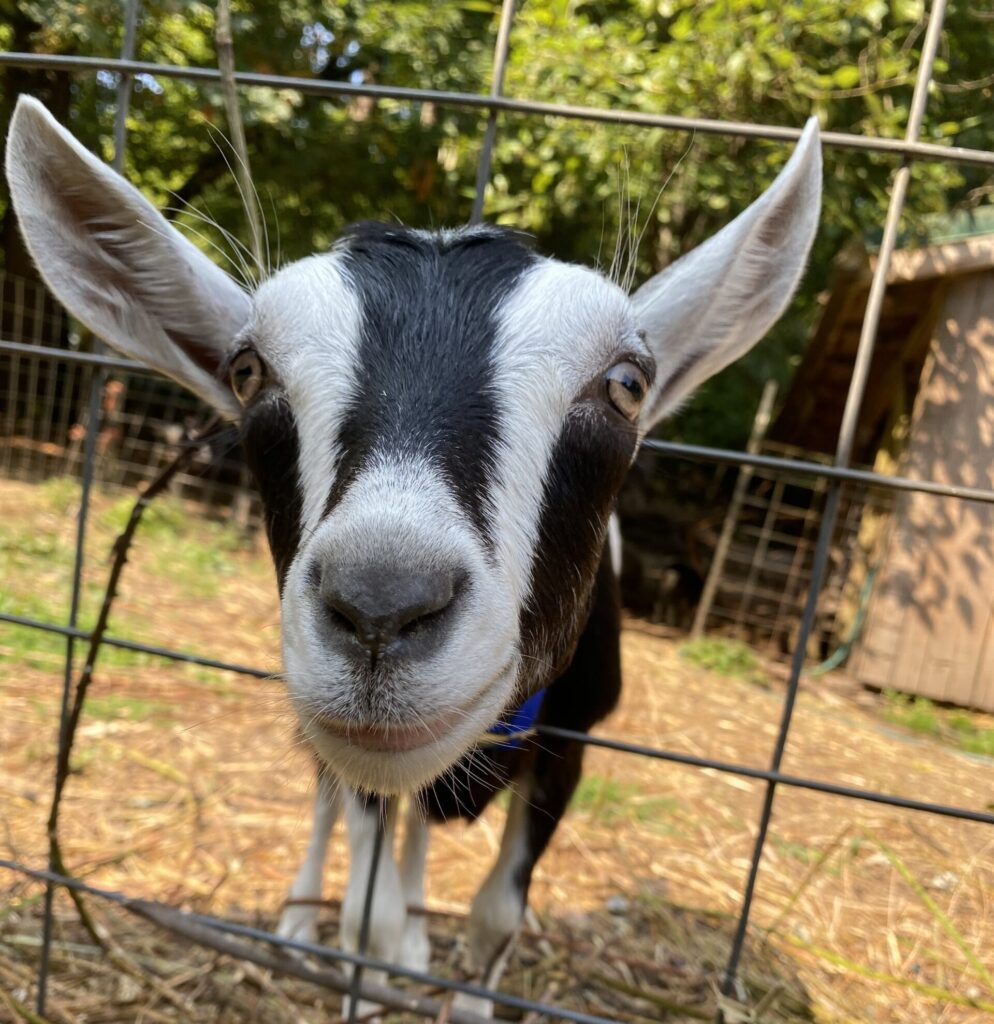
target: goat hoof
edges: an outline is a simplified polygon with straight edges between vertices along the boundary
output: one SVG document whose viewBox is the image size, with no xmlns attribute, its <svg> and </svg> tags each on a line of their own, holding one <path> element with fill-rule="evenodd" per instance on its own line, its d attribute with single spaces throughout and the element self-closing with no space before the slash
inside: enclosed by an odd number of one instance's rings
<svg viewBox="0 0 994 1024">
<path fill-rule="evenodd" d="M 365 1024 L 383 1024 L 383 1015 L 387 1012 L 385 1008 L 375 1003 L 358 1000 L 355 1017 L 357 1021 L 361 1021 Z M 351 998 L 345 995 L 342 1006 L 342 1017 L 347 1021 L 350 1016 Z"/>
<path fill-rule="evenodd" d="M 474 1013 L 479 1016 L 489 1019 L 493 1017 L 493 1005 L 492 1001 L 483 997 L 476 996 L 461 992 L 457 992 L 454 999 L 453 1004 L 456 1008 Z"/>
<path fill-rule="evenodd" d="M 317 925 L 318 913 L 317 908 L 310 906 L 294 905 L 285 908 L 280 917 L 276 932 L 279 937 L 299 942 L 316 943 L 318 939 Z M 290 949 L 299 955 L 302 951 Z"/>
</svg>

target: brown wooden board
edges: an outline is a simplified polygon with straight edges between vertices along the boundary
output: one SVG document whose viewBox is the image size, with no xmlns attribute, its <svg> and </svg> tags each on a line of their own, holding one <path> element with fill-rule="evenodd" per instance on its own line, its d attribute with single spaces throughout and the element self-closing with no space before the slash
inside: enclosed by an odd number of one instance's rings
<svg viewBox="0 0 994 1024">
<path fill-rule="evenodd" d="M 865 684 L 917 694 L 940 700 L 994 711 L 994 508 L 985 504 L 916 494 L 898 495 L 853 666 L 856 677 Z M 903 472 L 910 477 L 974 486 L 994 486 L 994 272 L 965 275 L 951 282 L 934 332 L 910 426 Z"/>
</svg>

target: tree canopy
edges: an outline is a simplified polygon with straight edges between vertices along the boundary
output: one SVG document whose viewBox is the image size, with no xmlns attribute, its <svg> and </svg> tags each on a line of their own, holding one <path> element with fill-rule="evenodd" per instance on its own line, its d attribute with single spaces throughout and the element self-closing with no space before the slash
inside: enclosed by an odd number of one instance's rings
<svg viewBox="0 0 994 1024">
<path fill-rule="evenodd" d="M 925 27 L 925 7 L 919 0 L 608 0 L 526 0 L 515 19 L 504 91 L 515 97 L 796 126 L 815 114 L 824 128 L 890 138 L 903 136 Z M 789 145 L 515 114 L 501 114 L 485 215 L 533 234 L 539 250 L 563 259 L 609 266 L 617 249 L 638 282 L 712 233 L 759 194 L 787 158 Z M 413 226 L 453 225 L 467 220 L 486 113 L 388 100 L 307 98 L 294 91 L 245 88 L 241 92 L 254 178 L 267 217 L 272 255 L 286 261 L 327 247 L 345 223 L 364 218 L 397 219 Z M 494 0 L 439 0 L 435 3 L 279 0 L 234 3 L 235 56 L 240 70 L 478 93 L 489 89 L 500 4 Z M 221 133 L 226 130 L 219 87 L 140 75 L 130 111 L 125 173 L 202 244 L 232 252 L 210 220 L 245 238 L 244 218 Z M 748 429 L 763 381 L 772 376 L 785 383 L 803 346 L 835 252 L 853 239 L 870 239 L 883 221 L 895 158 L 828 150 L 823 223 L 805 285 L 789 316 L 751 356 L 716 379 L 664 433 L 705 443 L 738 445 Z M 994 16 L 966 0 L 952 0 L 922 137 L 964 146 L 994 149 Z M 0 0 L 0 47 L 39 52 L 116 57 L 123 36 L 121 0 Z M 5 124 L 18 91 L 40 95 L 82 140 L 110 158 L 117 76 L 109 73 L 52 74 L 5 67 L 0 78 L 0 118 Z M 186 66 L 215 66 L 213 7 L 197 0 L 145 0 L 139 25 L 137 58 Z M 989 202 L 994 180 L 983 168 L 916 162 L 903 227 L 909 239 L 925 233 L 930 216 Z M 8 210 L 3 235 L 7 268 L 24 272 Z"/>
</svg>

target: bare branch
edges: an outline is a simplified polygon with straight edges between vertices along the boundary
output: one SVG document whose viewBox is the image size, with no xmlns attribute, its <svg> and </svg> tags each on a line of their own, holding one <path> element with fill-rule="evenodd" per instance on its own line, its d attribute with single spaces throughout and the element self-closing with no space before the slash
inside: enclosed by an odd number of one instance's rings
<svg viewBox="0 0 994 1024">
<path fill-rule="evenodd" d="M 234 48 L 231 24 L 230 0 L 217 0 L 215 34 L 215 43 L 227 121 L 236 160 L 234 171 L 241 191 L 249 223 L 252 251 L 261 275 L 267 265 L 264 251 L 262 219 L 257 195 L 253 184 L 243 123 L 238 98 L 235 76 Z"/>
</svg>

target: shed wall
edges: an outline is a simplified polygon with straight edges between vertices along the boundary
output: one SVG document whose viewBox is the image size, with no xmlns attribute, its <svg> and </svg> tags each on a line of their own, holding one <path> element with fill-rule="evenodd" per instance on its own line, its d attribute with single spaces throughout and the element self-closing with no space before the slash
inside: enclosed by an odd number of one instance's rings
<svg viewBox="0 0 994 1024">
<path fill-rule="evenodd" d="M 862 683 L 994 711 L 994 505 L 903 492 L 897 496 L 892 521 L 884 539 L 866 621 L 853 663 L 854 674 Z M 961 277 L 949 282 L 945 304 L 937 321 L 913 414 L 902 472 L 911 477 L 978 487 L 994 487 L 994 273 L 989 271 Z"/>
</svg>

